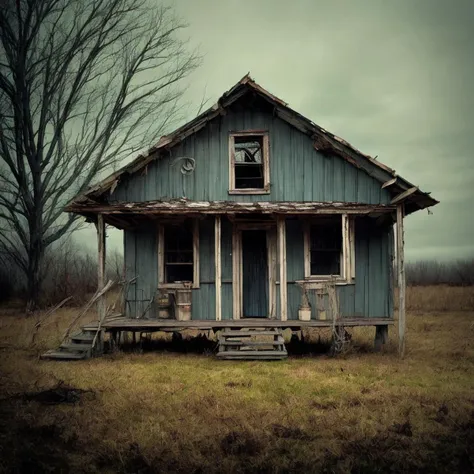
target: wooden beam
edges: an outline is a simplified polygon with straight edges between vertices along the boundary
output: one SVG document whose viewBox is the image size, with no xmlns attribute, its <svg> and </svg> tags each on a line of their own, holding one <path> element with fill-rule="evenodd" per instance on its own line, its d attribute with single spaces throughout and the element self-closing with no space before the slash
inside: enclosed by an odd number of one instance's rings
<svg viewBox="0 0 474 474">
<path fill-rule="evenodd" d="M 390 203 L 392 205 L 396 204 L 402 201 L 409 196 L 413 194 L 417 191 L 418 191 L 418 187 L 415 186 L 399 194 L 392 199 Z"/>
<path fill-rule="evenodd" d="M 159 224 L 158 227 L 158 253 L 157 251 L 158 257 L 158 286 L 159 288 L 164 284 L 165 280 L 165 276 L 164 253 L 164 228 L 163 224 Z"/>
<path fill-rule="evenodd" d="M 396 224 L 397 244 L 397 267 L 398 279 L 399 301 L 399 356 L 403 359 L 405 352 L 405 299 L 406 287 L 404 261 L 404 228 L 403 224 L 404 210 L 404 205 L 400 203 L 397 207 L 397 220 Z"/>
<path fill-rule="evenodd" d="M 310 224 L 307 222 L 303 222 L 303 232 L 304 254 L 304 274 L 305 278 L 310 278 L 311 274 L 310 264 L 311 264 L 310 240 Z"/>
<path fill-rule="evenodd" d="M 222 318 L 221 295 L 221 217 L 216 215 L 215 220 L 215 292 L 216 320 L 220 322 Z"/>
<path fill-rule="evenodd" d="M 396 183 L 397 179 L 397 177 L 394 178 L 389 180 L 383 183 L 381 187 L 383 189 L 392 185 Z"/>
<path fill-rule="evenodd" d="M 349 224 L 349 217 L 347 214 L 343 214 L 342 218 L 343 250 L 343 259 L 342 264 L 343 266 L 341 274 L 346 282 L 351 282 L 351 268 L 350 257 Z"/>
<path fill-rule="evenodd" d="M 349 216 L 349 237 L 350 259 L 350 280 L 353 281 L 356 275 L 355 252 L 355 216 Z"/>
<path fill-rule="evenodd" d="M 240 246 L 241 244 L 240 233 L 235 223 L 234 223 L 233 227 L 232 238 L 232 279 L 233 301 L 233 319 L 236 320 L 240 319 L 241 310 L 241 306 L 240 301 L 241 301 L 240 290 L 240 276 L 241 272 L 240 263 L 241 262 L 240 255 Z"/>
<path fill-rule="evenodd" d="M 99 292 L 104 288 L 105 284 L 105 273 L 106 251 L 106 239 L 105 224 L 103 215 L 99 214 L 97 217 L 97 224 L 96 222 L 98 245 L 98 290 Z M 98 300 L 97 306 L 98 316 L 99 321 L 101 322 L 105 319 L 106 309 L 106 298 L 103 294 Z"/>
<path fill-rule="evenodd" d="M 269 277 L 268 281 L 269 289 L 269 315 L 270 319 L 276 319 L 276 299 L 277 261 L 277 246 L 276 229 L 274 225 L 272 228 L 268 228 L 266 232 L 267 236 L 267 247 L 268 269 L 268 273 Z"/>
<path fill-rule="evenodd" d="M 199 244 L 200 246 L 199 231 L 199 221 L 196 217 L 193 221 L 193 288 L 199 288 L 200 284 L 200 249 Z"/>
<path fill-rule="evenodd" d="M 280 276 L 280 302 L 281 320 L 286 322 L 287 318 L 287 272 L 286 249 L 286 225 L 284 216 L 278 216 L 277 221 L 278 243 L 279 254 Z"/>
</svg>

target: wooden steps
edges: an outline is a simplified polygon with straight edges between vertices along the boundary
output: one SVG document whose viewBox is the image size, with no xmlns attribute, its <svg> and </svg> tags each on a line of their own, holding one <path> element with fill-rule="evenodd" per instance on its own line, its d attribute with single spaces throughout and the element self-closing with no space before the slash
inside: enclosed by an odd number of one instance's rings
<svg viewBox="0 0 474 474">
<path fill-rule="evenodd" d="M 219 341 L 219 350 L 216 357 L 225 360 L 282 360 L 288 357 L 281 328 L 277 328 L 269 329 L 249 328 L 246 330 L 225 330 L 220 334 Z"/>
<path fill-rule="evenodd" d="M 80 360 L 88 358 L 85 352 L 73 352 L 58 350 L 51 350 L 41 355 L 41 359 L 62 360 Z"/>
<path fill-rule="evenodd" d="M 64 341 L 57 350 L 51 350 L 41 355 L 41 359 L 56 360 L 82 360 L 90 358 L 92 356 L 93 350 L 92 344 L 96 333 L 96 329 L 92 329 L 82 328 L 81 331 L 70 336 L 69 341 Z"/>
</svg>

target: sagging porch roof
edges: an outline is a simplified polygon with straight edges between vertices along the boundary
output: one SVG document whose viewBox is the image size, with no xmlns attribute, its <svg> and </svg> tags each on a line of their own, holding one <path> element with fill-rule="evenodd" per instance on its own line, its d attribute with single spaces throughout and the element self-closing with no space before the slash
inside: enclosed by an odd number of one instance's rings
<svg viewBox="0 0 474 474">
<path fill-rule="evenodd" d="M 75 205 L 82 204 L 93 207 L 93 203 L 102 201 L 106 193 L 112 193 L 116 187 L 122 175 L 133 174 L 141 170 L 154 160 L 159 159 L 163 152 L 169 149 L 204 127 L 212 120 L 220 115 L 225 114 L 227 108 L 248 92 L 252 91 L 257 94 L 272 105 L 277 116 L 302 132 L 311 137 L 315 149 L 320 153 L 337 155 L 368 174 L 380 182 L 383 188 L 387 188 L 397 202 L 405 201 L 405 215 L 409 213 L 435 205 L 439 202 L 403 178 L 397 175 L 395 171 L 369 155 L 363 153 L 346 141 L 321 127 L 292 109 L 283 101 L 266 90 L 258 84 L 247 74 L 236 84 L 219 98 L 216 104 L 211 107 L 197 117 L 168 135 L 161 137 L 157 144 L 125 166 L 78 196 L 66 207 L 65 211 L 74 212 Z"/>
<path fill-rule="evenodd" d="M 266 201 L 256 202 L 206 201 L 194 201 L 186 199 L 175 199 L 166 201 L 120 202 L 110 204 L 104 203 L 71 203 L 68 207 L 69 211 L 83 215 L 87 218 L 91 218 L 96 214 L 103 214 L 105 220 L 117 227 L 125 227 L 128 218 L 132 219 L 158 216 L 225 215 L 258 214 L 263 215 L 306 215 L 329 214 L 344 214 L 365 215 L 376 217 L 396 211 L 396 205 L 377 205 L 341 202 L 270 202 Z"/>
</svg>

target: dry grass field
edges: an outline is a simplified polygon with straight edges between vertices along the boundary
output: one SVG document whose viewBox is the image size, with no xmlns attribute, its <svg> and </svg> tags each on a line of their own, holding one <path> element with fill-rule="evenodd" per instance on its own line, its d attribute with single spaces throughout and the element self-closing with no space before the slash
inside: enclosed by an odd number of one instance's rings
<svg viewBox="0 0 474 474">
<path fill-rule="evenodd" d="M 209 354 L 171 352 L 172 346 L 165 350 L 145 352 L 119 352 L 92 360 L 66 363 L 39 361 L 38 354 L 59 342 L 62 333 L 77 312 L 74 308 L 65 309 L 54 315 L 46 326 L 40 328 L 33 347 L 30 338 L 36 321 L 14 308 L 0 308 L 0 472 L 127 473 L 228 473 L 260 472 L 265 473 L 313 472 L 340 473 L 413 472 L 472 472 L 474 468 L 474 322 L 473 288 L 440 288 L 408 289 L 407 358 L 398 360 L 396 329 L 390 328 L 390 341 L 381 353 L 372 353 L 374 328 L 353 329 L 351 346 L 345 354 L 332 359 L 326 355 L 294 356 L 283 362 L 242 362 L 218 361 Z M 58 386 L 59 380 L 64 383 L 49 397 L 37 393 Z M 315 340 L 328 338 L 328 332 L 315 332 L 310 335 Z"/>
</svg>

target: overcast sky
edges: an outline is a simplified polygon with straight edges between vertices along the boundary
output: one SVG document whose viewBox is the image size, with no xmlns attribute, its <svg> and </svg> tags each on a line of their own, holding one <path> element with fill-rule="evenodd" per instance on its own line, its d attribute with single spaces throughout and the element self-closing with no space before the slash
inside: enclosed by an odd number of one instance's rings
<svg viewBox="0 0 474 474">
<path fill-rule="evenodd" d="M 474 159 L 474 0 L 388 0 L 175 0 L 172 4 L 180 16 L 189 23 L 188 33 L 193 45 L 198 46 L 204 58 L 201 68 L 192 75 L 187 100 L 199 104 L 204 88 L 212 103 L 248 72 L 261 85 L 287 102 L 292 108 L 386 164 L 442 202 L 432 209 L 433 215 L 420 211 L 406 218 L 406 255 L 409 260 L 432 258 L 446 259 L 474 256 Z M 122 241 L 112 233 L 110 240 L 114 246 Z"/>
</svg>

